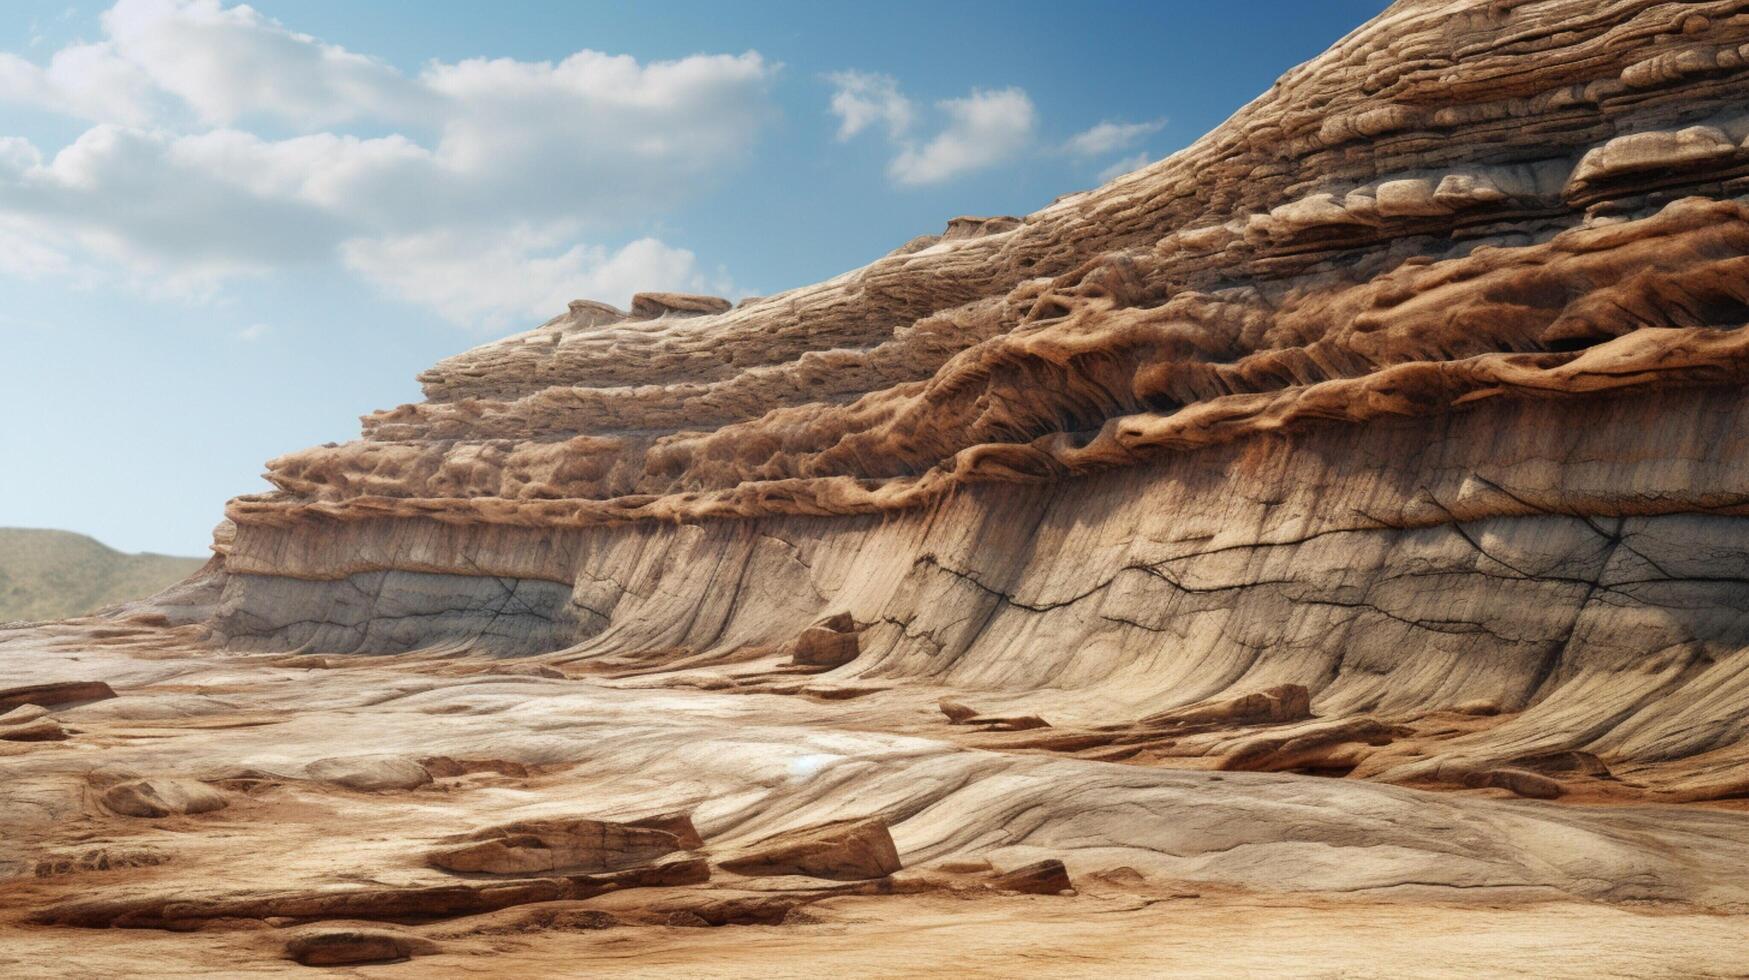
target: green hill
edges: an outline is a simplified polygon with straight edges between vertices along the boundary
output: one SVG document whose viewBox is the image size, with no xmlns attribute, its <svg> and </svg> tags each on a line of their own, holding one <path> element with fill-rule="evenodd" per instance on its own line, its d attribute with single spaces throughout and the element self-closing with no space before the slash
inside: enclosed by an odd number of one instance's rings
<svg viewBox="0 0 1749 980">
<path fill-rule="evenodd" d="M 120 553 L 85 535 L 55 530 L 0 528 L 0 622 L 65 618 L 86 613 L 116 602 L 146 597 L 189 576 L 206 562 L 203 558 Z"/>
</svg>

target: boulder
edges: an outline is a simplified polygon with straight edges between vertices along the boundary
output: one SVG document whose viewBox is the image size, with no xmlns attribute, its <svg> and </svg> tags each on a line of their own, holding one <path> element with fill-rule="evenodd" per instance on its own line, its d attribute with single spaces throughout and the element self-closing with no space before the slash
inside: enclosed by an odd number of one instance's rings
<svg viewBox="0 0 1749 980">
<path fill-rule="evenodd" d="M 154 777 L 117 783 L 102 791 L 100 800 L 104 807 L 115 813 L 130 816 L 156 818 L 181 814 L 195 814 L 220 810 L 229 804 L 223 793 L 197 780 L 165 777 Z"/>
<path fill-rule="evenodd" d="M 743 849 L 737 856 L 717 862 L 723 869 L 746 875 L 799 875 L 837 880 L 858 880 L 883 877 L 899 870 L 902 866 L 896 848 L 884 819 L 876 816 L 858 819 L 842 820 L 795 829 L 763 839 Z"/>
<path fill-rule="evenodd" d="M 392 755 L 359 755 L 320 759 L 306 766 L 307 778 L 356 790 L 369 791 L 414 789 L 432 782 L 432 776 L 426 769 L 410 758 Z"/>
<path fill-rule="evenodd" d="M 803 630 L 792 644 L 792 662 L 798 665 L 833 668 L 849 663 L 856 658 L 859 652 L 858 636 L 853 632 L 840 632 L 820 626 L 814 626 Z"/>
<path fill-rule="evenodd" d="M 990 886 L 998 890 L 1033 894 L 1054 895 L 1071 890 L 1073 886 L 1063 863 L 1057 859 L 1045 859 L 999 874 L 989 881 Z"/>
</svg>

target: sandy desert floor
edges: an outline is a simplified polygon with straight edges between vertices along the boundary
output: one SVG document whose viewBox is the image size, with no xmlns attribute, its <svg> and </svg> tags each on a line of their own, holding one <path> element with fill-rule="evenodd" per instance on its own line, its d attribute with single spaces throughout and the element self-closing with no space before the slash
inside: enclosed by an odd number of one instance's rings
<svg viewBox="0 0 1749 980">
<path fill-rule="evenodd" d="M 198 630 L 90 623 L 0 631 L 0 678 L 20 682 L 104 680 L 119 696 L 50 710 L 63 739 L 0 742 L 0 972 L 7 976 L 228 975 L 310 971 L 287 952 L 301 936 L 374 936 L 414 955 L 396 962 L 340 967 L 364 975 L 868 976 L 1165 975 L 1202 976 L 1743 976 L 1749 959 L 1749 816 L 1740 807 L 1506 798 L 1499 790 L 1440 792 L 1301 774 L 1221 772 L 1097 761 L 1060 753 L 981 746 L 941 720 L 935 690 L 891 688 L 848 699 L 665 687 L 673 678 L 601 678 L 527 661 L 402 657 L 278 657 L 218 653 L 200 647 Z M 625 876 L 587 898 L 515 891 L 541 875 L 458 874 L 425 860 L 443 839 L 515 821 L 576 817 L 624 820 L 674 810 L 691 814 L 710 880 L 667 883 Z M 715 863 L 780 830 L 876 814 L 888 823 L 905 869 L 874 882 L 728 873 Z M 1064 862 L 1075 887 L 1064 894 L 1026 894 L 994 887 L 996 874 L 1049 857 Z M 175 810 L 183 796 L 220 808 L 151 817 L 117 812 L 113 788 L 147 783 Z"/>
</svg>

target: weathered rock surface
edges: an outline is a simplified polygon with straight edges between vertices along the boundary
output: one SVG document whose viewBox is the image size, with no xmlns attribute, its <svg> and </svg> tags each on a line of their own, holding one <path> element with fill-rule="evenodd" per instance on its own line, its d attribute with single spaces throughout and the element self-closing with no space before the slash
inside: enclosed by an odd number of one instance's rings
<svg viewBox="0 0 1749 980">
<path fill-rule="evenodd" d="M 114 698 L 116 694 L 107 683 L 100 681 L 66 681 L 0 689 L 0 712 L 9 712 L 22 706 L 31 705 L 42 707 L 51 707 Z"/>
<path fill-rule="evenodd" d="M 899 684 L 847 702 L 700 690 L 583 676 L 566 683 L 480 673 L 492 661 L 472 658 L 347 658 L 344 670 L 289 670 L 270 657 L 215 656 L 186 628 L 160 630 L 155 644 L 78 624 L 0 632 L 0 673 L 87 664 L 127 685 L 128 697 L 74 708 L 83 731 L 75 745 L 6 753 L 0 789 L 0 959 L 15 976 L 268 969 L 285 954 L 286 929 L 309 923 L 344 932 L 387 923 L 440 944 L 406 967 L 416 973 L 670 970 L 684 940 L 666 924 L 766 926 L 756 937 L 700 936 L 685 960 L 707 973 L 762 974 L 778 953 L 810 968 L 848 942 L 858 951 L 842 971 L 902 975 L 940 962 L 941 942 L 952 941 L 970 973 L 1024 973 L 1036 944 L 1124 973 L 1102 950 L 1135 949 L 1136 934 L 1187 945 L 1182 960 L 1148 960 L 1161 973 L 1177 962 L 1353 972 L 1374 969 L 1400 929 L 1418 941 L 1387 958 L 1408 974 L 1430 959 L 1461 973 L 1461 951 L 1514 973 L 1727 975 L 1749 950 L 1740 910 L 1749 904 L 1749 825 L 1738 802 L 1672 805 L 1690 796 L 1644 787 L 1641 763 L 1612 770 L 1636 806 L 1587 806 L 1597 784 L 1566 759 L 1559 800 L 1525 800 L 1499 789 L 1432 792 L 1353 779 L 1112 764 L 1066 752 L 963 746 L 959 738 L 1007 741 L 1087 735 L 1085 728 L 989 734 L 943 723 L 929 693 Z M 424 861 L 458 829 L 555 820 L 586 805 L 604 821 L 672 833 L 697 820 L 711 860 L 740 856 L 778 834 L 860 813 L 886 814 L 894 853 L 916 872 L 850 880 L 793 877 L 794 864 L 709 877 L 706 861 L 660 856 L 655 864 L 605 872 L 449 872 Z M 170 771 L 223 772 L 232 806 L 214 817 L 147 820 L 112 814 L 90 797 L 99 789 Z M 466 773 L 433 787 L 363 793 L 301 776 L 311 762 L 345 753 L 454 760 Z M 1075 893 L 1041 897 L 993 887 L 994 874 L 1053 859 L 1064 863 Z M 1140 735 L 1221 745 L 1304 722 L 1185 730 L 1141 726 Z M 1488 726 L 1507 720 L 1439 710 L 1414 726 Z M 1724 773 L 1682 793 L 1718 795 L 1732 788 Z M 1263 915 L 1273 959 L 1250 936 Z M 174 930 L 145 936 L 93 927 Z M 938 932 L 928 950 L 907 936 Z M 1280 948 L 1289 927 L 1306 942 Z M 610 945 L 595 930 L 617 922 Z"/>
<path fill-rule="evenodd" d="M 371 920 L 422 920 L 473 914 L 519 905 L 584 898 L 623 888 L 692 885 L 709 879 L 709 869 L 703 859 L 689 859 L 606 874 L 577 874 L 413 887 L 376 887 L 298 891 L 247 891 L 206 895 L 164 894 L 70 902 L 33 913 L 30 921 L 42 924 L 104 928 L 186 928 L 217 920 L 274 918 L 298 920 L 352 919 Z"/>
<path fill-rule="evenodd" d="M 47 709 L 35 704 L 24 704 L 0 714 L 0 741 L 55 741 L 67 738 L 68 734 L 62 726 L 51 717 Z"/>
<path fill-rule="evenodd" d="M 454 844 L 430 852 L 426 858 L 431 865 L 448 871 L 522 874 L 569 870 L 591 872 L 611 871 L 644 864 L 683 848 L 676 835 L 663 830 L 584 818 L 559 818 L 513 822 L 466 835 Z"/>
</svg>

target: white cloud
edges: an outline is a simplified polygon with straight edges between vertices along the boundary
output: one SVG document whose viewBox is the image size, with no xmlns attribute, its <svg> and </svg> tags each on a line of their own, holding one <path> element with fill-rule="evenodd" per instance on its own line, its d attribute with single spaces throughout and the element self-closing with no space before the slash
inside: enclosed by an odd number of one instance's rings
<svg viewBox="0 0 1749 980">
<path fill-rule="evenodd" d="M 237 340 L 250 343 L 258 342 L 271 332 L 271 325 L 261 322 L 257 322 L 248 325 L 238 330 L 235 335 Z"/>
<path fill-rule="evenodd" d="M 1164 118 L 1136 123 L 1124 123 L 1107 120 L 1097 124 L 1067 140 L 1064 145 L 1064 151 L 1078 156 L 1093 157 L 1128 149 L 1143 137 L 1159 131 L 1166 124 Z"/>
<path fill-rule="evenodd" d="M 68 256 L 62 252 L 37 242 L 31 235 L 22 234 L 0 223 L 0 274 L 26 280 L 34 280 L 52 276 L 63 276 L 69 273 L 71 266 Z"/>
<path fill-rule="evenodd" d="M 119 57 L 110 43 L 70 45 L 54 53 L 46 66 L 39 66 L 12 53 L 0 52 L 0 101 L 28 105 L 90 121 L 112 121 L 145 126 L 159 110 L 151 93 L 151 82 L 137 66 Z"/>
<path fill-rule="evenodd" d="M 1098 172 L 1098 179 L 1104 182 L 1139 169 L 1154 161 L 1152 155 L 1144 151 L 1120 159 Z"/>
<path fill-rule="evenodd" d="M 945 128 L 922 146 L 906 145 L 888 167 L 888 173 L 899 183 L 909 185 L 935 184 L 1007 161 L 1029 144 L 1036 124 L 1036 111 L 1024 90 L 1012 87 L 999 90 L 975 90 L 965 98 L 945 100 L 937 105 L 949 118 Z"/>
<path fill-rule="evenodd" d="M 161 89 L 181 98 L 206 124 L 225 125 L 251 115 L 269 116 L 300 126 L 322 126 L 361 118 L 400 119 L 427 110 L 428 93 L 388 65 L 289 29 L 245 5 L 225 7 L 217 0 L 119 0 L 101 19 L 116 53 L 135 65 Z"/>
<path fill-rule="evenodd" d="M 671 288 L 702 280 L 692 254 L 646 238 L 613 253 L 588 241 L 635 230 L 642 216 L 674 206 L 744 158 L 772 111 L 768 88 L 778 68 L 753 51 L 652 62 L 582 50 L 556 63 L 477 59 L 427 65 L 417 76 L 293 30 L 244 6 L 225 6 L 218 0 L 121 0 L 102 17 L 104 40 L 60 49 L 43 66 L 0 52 L 0 98 L 97 123 L 72 143 L 51 154 L 19 138 L 0 140 L 0 263 L 45 274 L 57 264 L 112 268 L 125 280 L 184 295 L 203 295 L 232 278 L 335 262 L 392 292 L 461 320 L 542 314 L 574 287 L 618 303 L 638 288 Z M 454 258 L 469 248 L 485 263 L 474 272 Z M 490 299 L 463 301 L 449 294 L 463 284 Z M 335 130 L 349 123 L 367 126 L 370 137 Z M 279 138 L 260 135 L 256 122 L 271 123 Z"/>
<path fill-rule="evenodd" d="M 838 135 L 840 141 L 849 140 L 876 122 L 884 123 L 889 138 L 898 139 L 908 131 L 914 120 L 914 108 L 910 100 L 900 92 L 896 80 L 889 75 L 849 71 L 841 71 L 826 76 L 835 86 L 830 105 L 831 110 L 840 120 Z"/>
<path fill-rule="evenodd" d="M 614 251 L 598 246 L 573 245 L 563 248 L 562 237 L 522 227 L 485 242 L 448 232 L 349 242 L 342 247 L 347 264 L 401 298 L 427 306 L 458 322 L 484 321 L 493 328 L 503 327 L 515 317 L 542 318 L 562 309 L 570 298 L 601 297 L 623 304 L 632 293 L 640 290 L 726 291 L 726 283 L 709 281 L 700 271 L 694 253 L 645 237 Z"/>
</svg>

